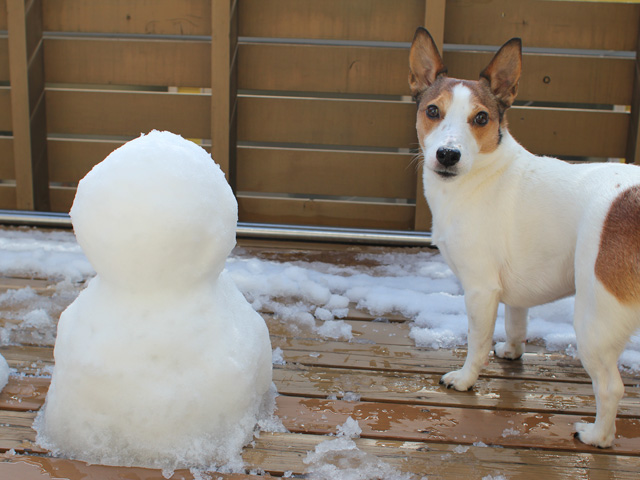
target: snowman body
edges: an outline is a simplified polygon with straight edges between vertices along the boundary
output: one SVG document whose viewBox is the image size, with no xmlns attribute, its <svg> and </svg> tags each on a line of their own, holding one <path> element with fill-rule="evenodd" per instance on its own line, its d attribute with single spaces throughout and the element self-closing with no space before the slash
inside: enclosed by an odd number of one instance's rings
<svg viewBox="0 0 640 480">
<path fill-rule="evenodd" d="M 262 318 L 251 308 L 224 269 L 224 262 L 234 245 L 238 206 L 222 172 L 203 149 L 169 132 L 153 132 L 122 146 L 98 165 L 80 182 L 71 215 L 78 241 L 98 274 L 60 317 L 54 354 L 55 365 L 47 400 L 35 423 L 39 443 L 58 455 L 100 464 L 144 466 L 169 469 L 218 465 L 237 461 L 243 445 L 250 440 L 271 384 L 271 349 L 268 331 Z"/>
</svg>

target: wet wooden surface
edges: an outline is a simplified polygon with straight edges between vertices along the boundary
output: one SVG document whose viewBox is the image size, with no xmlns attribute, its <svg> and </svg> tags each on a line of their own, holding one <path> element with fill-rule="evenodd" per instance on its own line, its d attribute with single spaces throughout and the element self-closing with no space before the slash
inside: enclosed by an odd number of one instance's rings
<svg viewBox="0 0 640 480">
<path fill-rule="evenodd" d="M 511 362 L 491 358 L 472 392 L 458 392 L 445 389 L 437 383 L 442 374 L 462 364 L 466 352 L 463 348 L 434 350 L 417 348 L 408 336 L 410 320 L 391 315 L 382 322 L 353 307 L 347 320 L 355 336 L 351 342 L 324 339 L 309 331 L 294 334 L 268 312 L 262 312 L 271 332 L 272 348 L 281 347 L 285 365 L 274 365 L 274 381 L 280 394 L 277 400 L 278 412 L 288 433 L 264 433 L 242 452 L 248 470 L 260 470 L 273 477 L 304 478 L 308 467 L 303 461 L 309 451 L 336 432 L 349 416 L 357 420 L 363 432 L 356 442 L 358 448 L 404 472 L 414 473 L 416 478 L 470 479 L 496 478 L 521 479 L 558 478 L 593 479 L 640 479 L 640 376 L 623 374 L 626 391 L 618 411 L 617 432 L 614 448 L 603 450 L 586 446 L 573 438 L 573 423 L 593 419 L 595 406 L 590 380 L 577 359 L 546 351 L 540 345 L 530 345 L 521 361 Z M 0 395 L 0 479 L 112 479 L 152 480 L 164 478 L 159 470 L 88 465 L 78 461 L 54 458 L 36 444 L 31 424 L 46 395 L 53 358 L 52 347 L 31 345 L 1 345 L 0 352 L 17 372 Z M 243 253 L 276 260 L 312 260 L 346 265 L 357 264 L 356 255 L 369 248 L 331 245 L 255 242 L 243 242 Z M 44 296 L 50 289 L 50 280 L 0 277 L 0 292 L 29 286 Z M 265 478 L 257 475 L 214 474 L 210 478 L 232 480 Z M 182 470 L 174 472 L 174 479 L 194 479 L 192 472 Z M 0 311 L 0 322 L 6 322 L 9 311 Z"/>
</svg>

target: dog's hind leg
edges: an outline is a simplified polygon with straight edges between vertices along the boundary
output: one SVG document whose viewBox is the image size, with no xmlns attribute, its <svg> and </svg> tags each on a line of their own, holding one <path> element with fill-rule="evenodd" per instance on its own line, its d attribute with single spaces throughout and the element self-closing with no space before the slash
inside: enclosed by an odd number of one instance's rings
<svg viewBox="0 0 640 480">
<path fill-rule="evenodd" d="M 505 326 L 507 338 L 506 342 L 500 342 L 495 345 L 495 353 L 498 357 L 513 360 L 519 359 L 523 355 L 525 348 L 525 343 L 527 331 L 527 321 L 528 309 L 524 308 L 512 307 L 505 304 Z"/>
<path fill-rule="evenodd" d="M 465 301 L 468 317 L 468 353 L 462 369 L 445 374 L 441 379 L 440 383 L 460 391 L 465 391 L 470 389 L 477 379 L 482 368 L 486 362 L 491 348 L 499 300 L 499 290 L 477 290 L 465 291 Z"/>
<path fill-rule="evenodd" d="M 615 422 L 618 404 L 624 393 L 624 386 L 617 365 L 618 359 L 633 331 L 633 319 L 637 314 L 615 300 L 611 295 L 601 289 L 594 297 L 590 292 L 577 295 L 574 322 L 577 337 L 578 351 L 583 365 L 591 378 L 596 400 L 596 423 L 576 423 L 576 437 L 584 443 L 603 448 L 611 446 L 615 435 Z"/>
</svg>

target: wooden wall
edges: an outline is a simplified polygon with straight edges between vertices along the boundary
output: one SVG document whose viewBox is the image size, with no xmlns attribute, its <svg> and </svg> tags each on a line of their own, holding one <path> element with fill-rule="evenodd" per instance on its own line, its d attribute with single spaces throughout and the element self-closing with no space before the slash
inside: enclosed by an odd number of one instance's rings
<svg viewBox="0 0 640 480">
<path fill-rule="evenodd" d="M 429 230 L 429 213 L 423 198 L 416 161 L 415 106 L 408 97 L 408 47 L 416 27 L 424 24 L 444 48 L 444 58 L 451 75 L 474 79 L 499 45 L 513 36 L 521 36 L 526 48 L 518 104 L 508 113 L 510 127 L 517 139 L 533 152 L 575 159 L 621 158 L 640 163 L 640 149 L 637 144 L 640 103 L 638 48 L 640 4 L 629 3 L 522 0 L 187 0 L 175 2 L 169 0 L 0 0 L 0 209 L 69 211 L 78 179 L 121 143 L 153 128 L 166 129 L 201 142 L 223 168 L 238 197 L 241 221 L 408 230 Z"/>
</svg>

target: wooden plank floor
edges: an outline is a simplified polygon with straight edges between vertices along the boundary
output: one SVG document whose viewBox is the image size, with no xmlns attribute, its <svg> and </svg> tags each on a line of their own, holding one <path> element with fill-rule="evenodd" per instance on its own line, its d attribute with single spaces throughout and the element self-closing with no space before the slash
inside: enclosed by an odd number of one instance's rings
<svg viewBox="0 0 640 480">
<path fill-rule="evenodd" d="M 321 442 L 328 439 L 349 416 L 357 420 L 363 432 L 356 442 L 358 448 L 403 472 L 415 473 L 415 478 L 473 479 L 494 478 L 521 479 L 559 478 L 582 479 L 640 479 L 640 376 L 624 374 L 626 392 L 619 409 L 615 447 L 605 450 L 585 446 L 573 438 L 573 423 L 594 418 L 595 404 L 589 378 L 577 360 L 530 345 L 522 361 L 510 362 L 491 358 L 472 392 L 457 392 L 440 387 L 439 376 L 463 363 L 465 349 L 435 351 L 416 347 L 408 335 L 410 321 L 393 315 L 384 323 L 352 308 L 348 319 L 355 338 L 350 342 L 324 339 L 307 331 L 294 335 L 267 312 L 262 313 L 270 329 L 273 348 L 282 348 L 285 365 L 274 365 L 274 381 L 281 396 L 277 397 L 278 414 L 289 433 L 264 433 L 242 452 L 248 471 L 255 470 L 274 477 L 303 478 L 308 467 L 302 460 Z M 164 478 L 159 470 L 88 465 L 78 461 L 54 458 L 34 443 L 33 419 L 45 398 L 50 379 L 46 375 L 53 363 L 51 347 L 28 345 L 0 346 L 0 352 L 21 375 L 13 375 L 0 397 L 0 479 L 103 479 L 120 478 L 150 480 Z M 311 260 L 347 265 L 357 264 L 356 255 L 376 248 L 250 241 L 242 243 L 242 254 L 278 260 Z M 28 286 L 46 296 L 51 282 L 46 279 L 0 278 L 0 291 Z M 214 474 L 213 479 L 257 479 L 265 476 Z M 192 479 L 195 475 L 182 469 L 174 473 L 174 479 Z M 10 313 L 0 311 L 0 325 Z"/>
</svg>

